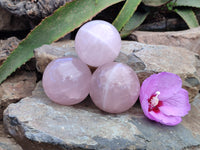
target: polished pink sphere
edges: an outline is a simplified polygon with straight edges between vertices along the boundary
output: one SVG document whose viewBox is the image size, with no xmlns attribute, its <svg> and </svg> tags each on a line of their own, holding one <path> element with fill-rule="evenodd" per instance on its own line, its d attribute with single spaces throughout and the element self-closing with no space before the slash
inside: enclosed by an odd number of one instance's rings
<svg viewBox="0 0 200 150">
<path fill-rule="evenodd" d="M 136 74 L 130 67 L 126 65 L 121 63 L 111 62 L 100 67 L 93 73 L 91 82 L 90 93 L 91 98 L 97 107 L 106 112 L 113 113 L 120 113 L 125 111 L 132 107 L 134 105 L 138 98 L 140 90 L 140 84 L 138 78 Z"/>
<path fill-rule="evenodd" d="M 79 30 L 75 38 L 75 49 L 80 59 L 87 64 L 91 66 L 97 67 L 102 65 L 113 61 L 118 55 L 120 51 L 121 45 L 121 40 L 119 32 L 116 29 L 113 25 L 105 21 L 97 20 L 93 21 L 91 21 L 83 25 Z"/>
<path fill-rule="evenodd" d="M 82 101 L 86 98 L 89 93 L 89 89 L 91 78 L 91 72 L 87 65 L 80 60 L 80 59 L 72 57 L 62 57 L 64 58 L 59 58 L 54 60 L 50 63 L 49 63 L 44 72 L 42 82 L 44 90 L 47 96 L 53 101 L 59 104 L 66 105 L 71 105 L 76 104 Z"/>
</svg>

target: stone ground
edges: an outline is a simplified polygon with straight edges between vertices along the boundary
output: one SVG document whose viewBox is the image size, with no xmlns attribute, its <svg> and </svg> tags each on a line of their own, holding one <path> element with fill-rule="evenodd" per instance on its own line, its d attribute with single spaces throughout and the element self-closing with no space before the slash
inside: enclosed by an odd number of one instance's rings
<svg viewBox="0 0 200 150">
<path fill-rule="evenodd" d="M 14 75 L 10 77 L 4 82 L 0 85 L 0 150 L 22 150 L 22 149 L 9 134 L 4 131 L 3 123 L 2 118 L 3 120 L 3 112 L 9 104 L 14 103 L 25 97 L 30 96 L 32 92 L 35 87 L 36 83 L 36 76 L 35 72 L 22 71 L 21 69 L 21 71 L 17 71 Z"/>
<path fill-rule="evenodd" d="M 147 77 L 154 73 L 165 71 L 176 73 L 183 79 L 183 87 L 188 90 L 192 109 L 188 115 L 184 117 L 182 123 L 175 127 L 167 127 L 157 123 L 149 121 L 144 115 L 138 102 L 131 110 L 119 115 L 111 115 L 102 112 L 94 106 L 89 97 L 81 104 L 70 107 L 59 106 L 51 102 L 45 95 L 40 82 L 31 97 L 31 93 L 36 85 L 35 60 L 31 60 L 28 65 L 23 66 L 21 71 L 14 74 L 0 85 L 0 150 L 40 150 L 93 149 L 150 149 L 154 150 L 161 149 L 196 150 L 200 149 L 200 118 L 199 114 L 200 102 L 200 94 L 199 94 L 200 84 L 200 51 L 199 47 L 200 43 L 200 28 L 194 28 L 194 29 L 176 32 L 145 32 L 139 31 L 133 32 L 129 38 L 142 43 L 127 41 L 122 41 L 122 50 L 116 61 L 125 63 L 132 67 L 138 74 L 141 83 Z M 54 1 L 50 0 L 40 1 L 32 1 L 24 0 L 14 2 L 3 0 L 0 4 L 5 9 L 0 8 L 0 31 L 17 32 L 23 30 L 30 30 L 42 18 L 50 14 L 55 9 L 69 0 L 59 0 L 58 5 L 54 5 Z M 76 55 L 73 41 L 68 41 L 62 40 L 62 41 L 41 47 L 35 50 L 36 64 L 37 70 L 42 73 L 49 62 L 58 57 L 72 55 Z M 15 37 L 0 40 L 0 65 L 17 46 L 20 40 Z M 32 11 L 28 11 L 24 5 L 29 5 Z M 5 108 L 4 117 L 4 127 L 2 119 Z M 21 16 L 24 15 L 33 19 L 31 19 Z M 16 16 L 10 13 L 19 14 Z M 10 12 L 4 10 L 8 8 Z M 38 12 L 33 14 L 30 12 Z M 11 7 L 10 3 L 14 4 Z"/>
<path fill-rule="evenodd" d="M 10 104 L 4 113 L 4 124 L 9 132 L 21 145 L 26 150 L 41 150 L 45 149 L 52 150 L 81 149 L 96 149 L 101 150 L 124 149 L 130 149 L 165 150 L 173 149 L 178 150 L 196 150 L 200 149 L 200 96 L 195 99 L 192 104 L 192 108 L 189 114 L 183 118 L 182 124 L 172 127 L 165 126 L 149 120 L 144 116 L 139 104 L 138 103 L 128 111 L 121 114 L 115 115 L 104 113 L 94 106 L 89 97 L 83 102 L 77 105 L 71 106 L 63 106 L 53 103 L 49 99 L 44 93 L 41 83 L 39 83 L 33 93 L 33 96 L 25 98 L 16 104 Z"/>
<path fill-rule="evenodd" d="M 191 104 L 192 108 L 189 114 L 183 118 L 182 123 L 174 127 L 168 127 L 148 120 L 144 115 L 138 103 L 128 111 L 124 113 L 116 115 L 108 114 L 101 111 L 94 106 L 89 97 L 83 103 L 73 106 L 60 106 L 50 101 L 44 93 L 41 82 L 38 83 L 36 88 L 33 92 L 33 95 L 22 99 L 21 101 L 15 104 L 10 104 L 4 112 L 4 124 L 6 129 L 25 150 L 55 150 L 78 149 L 137 149 L 158 150 L 162 148 L 164 150 L 172 149 L 181 150 L 196 150 L 200 149 L 200 105 L 199 84 L 200 86 L 199 77 L 200 61 L 195 53 L 183 48 L 162 46 L 150 45 L 143 44 L 131 41 L 122 41 L 122 49 L 120 54 L 116 61 L 124 62 L 136 70 L 141 82 L 147 77 L 153 73 L 164 71 L 174 72 L 182 77 L 184 86 L 190 92 Z M 74 49 L 74 41 L 62 41 L 60 42 L 43 46 L 35 50 L 36 66 L 39 72 L 43 72 L 47 64 L 52 60 L 58 57 L 73 55 L 76 56 Z M 155 58 L 163 58 L 162 60 Z"/>
<path fill-rule="evenodd" d="M 117 60 L 127 64 L 137 71 L 139 77 L 141 82 L 150 75 L 162 71 L 167 71 L 179 74 L 183 80 L 183 87 L 189 91 L 191 103 L 191 112 L 185 117 L 180 125 L 173 127 L 167 127 L 151 121 L 145 118 L 138 102 L 131 110 L 119 115 L 112 115 L 102 112 L 94 106 L 89 97 L 85 102 L 71 107 L 59 106 L 51 102 L 45 95 L 40 82 L 31 97 L 30 95 L 36 85 L 35 62 L 31 62 L 32 66 L 23 66 L 24 71 L 20 74 L 16 73 L 2 84 L 0 86 L 0 150 L 40 150 L 92 149 L 146 149 L 159 150 L 161 149 L 200 150 L 200 99 L 200 64 L 200 45 L 200 28 L 194 29 L 177 32 L 143 32 L 139 31 L 133 32 L 129 38 L 145 44 L 155 44 L 154 46 L 150 45 L 144 45 L 132 42 L 125 42 L 123 45 L 123 50 Z M 21 39 L 44 17 L 48 16 L 57 8 L 70 0 L 60 0 L 56 1 L 50 0 L 39 1 L 35 0 L 22 0 L 18 1 L 8 0 L 0 0 L 0 38 L 4 40 L 0 40 L 0 65 L 17 46 L 20 40 L 11 36 L 13 34 Z M 55 47 L 47 46 L 47 50 L 41 48 L 35 51 L 37 62 L 37 68 L 39 72 L 43 71 L 49 61 L 61 56 L 76 55 L 74 51 L 73 42 L 67 43 L 53 43 Z M 174 18 L 158 22 L 171 25 L 170 29 L 176 29 L 178 25 L 182 25 L 183 21 Z M 113 17 L 113 12 L 117 7 L 100 16 L 108 20 Z M 140 29 L 145 29 L 154 27 L 154 25 L 148 24 Z M 4 127 L 2 122 L 3 111 L 8 106 L 4 114 Z M 12 38 L 5 40 L 8 36 Z M 173 46 L 178 46 L 184 48 L 178 48 Z M 165 46 L 155 46 L 160 44 Z M 162 61 L 157 58 L 163 58 Z M 22 145 L 17 144 L 16 141 Z"/>
<path fill-rule="evenodd" d="M 138 31 L 134 31 L 130 36 L 131 39 L 134 40 L 138 41 L 138 42 L 147 44 L 160 45 L 173 46 L 186 48 L 200 55 L 200 27 L 199 27 L 191 29 L 180 31 L 162 32 L 152 32 Z"/>
<path fill-rule="evenodd" d="M 9 134 L 5 132 L 3 125 L 3 123 L 4 122 L 0 121 L 0 150 L 22 150 L 22 149 L 15 141 Z"/>
<path fill-rule="evenodd" d="M 18 71 L 11 77 L 10 77 L 0 85 L 0 120 L 2 120 L 3 116 L 3 112 L 4 110 L 9 104 L 17 102 L 23 98 L 31 95 L 34 88 L 35 88 L 36 82 L 36 73 L 34 72 L 22 71 Z"/>
</svg>

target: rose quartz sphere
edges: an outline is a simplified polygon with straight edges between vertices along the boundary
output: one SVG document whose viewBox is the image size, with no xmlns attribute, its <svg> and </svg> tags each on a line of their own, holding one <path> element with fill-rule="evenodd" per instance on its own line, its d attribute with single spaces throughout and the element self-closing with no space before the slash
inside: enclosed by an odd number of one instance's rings
<svg viewBox="0 0 200 150">
<path fill-rule="evenodd" d="M 113 113 L 120 113 L 125 111 L 132 107 L 134 105 L 138 98 L 140 90 L 140 84 L 138 78 L 136 74 L 130 67 L 126 65 L 121 63 L 111 62 L 100 67 L 93 73 L 91 82 L 90 93 L 91 98 L 97 107 L 106 112 Z"/>
<path fill-rule="evenodd" d="M 71 105 L 76 104 L 82 101 L 86 98 L 89 93 L 89 89 L 91 78 L 91 72 L 87 65 L 80 60 L 80 59 L 72 57 L 62 57 L 64 58 L 59 58 L 52 61 L 46 68 L 43 75 L 43 79 L 42 82 L 44 90 L 46 94 L 50 99 L 56 103 L 64 105 Z"/>
<path fill-rule="evenodd" d="M 79 30 L 75 38 L 75 49 L 80 59 L 88 65 L 96 67 L 113 61 L 118 55 L 120 51 L 121 45 L 121 39 L 119 33 L 113 25 L 105 21 L 97 20 L 93 21 L 91 21 L 83 25 Z"/>
</svg>

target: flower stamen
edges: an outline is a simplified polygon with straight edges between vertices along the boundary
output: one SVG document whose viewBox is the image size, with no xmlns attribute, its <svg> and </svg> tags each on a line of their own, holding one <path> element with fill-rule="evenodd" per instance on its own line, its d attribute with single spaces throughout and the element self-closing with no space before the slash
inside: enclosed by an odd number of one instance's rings
<svg viewBox="0 0 200 150">
<path fill-rule="evenodd" d="M 162 100 L 161 102 L 158 97 L 160 94 L 160 92 L 158 91 L 153 95 L 152 95 L 148 101 L 149 103 L 149 111 L 155 111 L 153 112 L 157 113 L 161 110 L 159 110 L 159 106 L 163 105 L 162 104 Z"/>
<path fill-rule="evenodd" d="M 158 105 L 159 101 L 158 96 L 161 94 L 159 93 L 161 92 L 157 91 L 155 96 L 153 97 L 152 98 L 150 101 L 151 106 L 154 107 Z"/>
</svg>

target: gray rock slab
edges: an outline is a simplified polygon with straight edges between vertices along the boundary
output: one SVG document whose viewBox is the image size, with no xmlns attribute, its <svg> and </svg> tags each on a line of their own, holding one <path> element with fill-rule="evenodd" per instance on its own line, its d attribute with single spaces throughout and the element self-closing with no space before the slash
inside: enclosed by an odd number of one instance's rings
<svg viewBox="0 0 200 150">
<path fill-rule="evenodd" d="M 142 149 L 155 150 L 159 149 L 166 150 L 173 149 L 180 150 L 185 149 L 200 148 L 200 121 L 199 116 L 200 112 L 200 98 L 197 98 L 192 104 L 192 109 L 188 116 L 184 117 L 182 123 L 174 127 L 165 126 L 149 120 L 144 116 L 139 104 L 138 103 L 128 111 L 124 112 L 125 113 L 115 115 L 102 112 L 94 106 L 89 97 L 83 102 L 77 105 L 71 106 L 61 106 L 50 101 L 44 93 L 42 86 L 40 81 L 34 91 L 32 96 L 23 99 L 19 102 L 15 104 L 10 104 L 4 112 L 4 125 L 11 135 L 19 142 L 23 149 L 32 150 L 41 150 L 45 149 L 52 150 L 83 149 L 113 150 L 116 149 Z"/>
<path fill-rule="evenodd" d="M 22 148 L 17 144 L 13 138 L 4 131 L 3 123 L 4 122 L 0 121 L 0 150 L 22 150 Z"/>
<path fill-rule="evenodd" d="M 138 41 L 139 42 L 147 44 L 162 45 L 173 46 L 186 48 L 199 54 L 200 54 L 200 27 L 196 27 L 198 28 L 187 29 L 189 30 L 178 31 L 162 32 L 157 32 L 139 31 L 135 31 L 130 35 L 130 39 L 131 38 Z"/>
<path fill-rule="evenodd" d="M 141 83 L 144 82 L 142 81 L 151 75 L 151 74 L 161 72 L 171 72 L 177 74 L 182 78 L 183 82 L 183 86 L 189 93 L 190 101 L 193 101 L 195 97 L 199 92 L 200 86 L 200 57 L 198 54 L 188 50 L 188 49 L 177 47 L 171 47 L 160 45 L 149 45 L 136 42 L 132 41 L 122 41 L 122 46 L 121 51 L 118 57 L 115 61 L 120 62 L 127 64 L 131 67 L 136 71 Z M 54 59 L 60 57 L 73 55 L 77 57 L 74 46 L 74 41 L 62 41 L 51 44 L 53 45 L 45 45 L 39 48 L 35 49 L 36 66 L 39 72 L 43 72 L 48 63 Z"/>
</svg>

